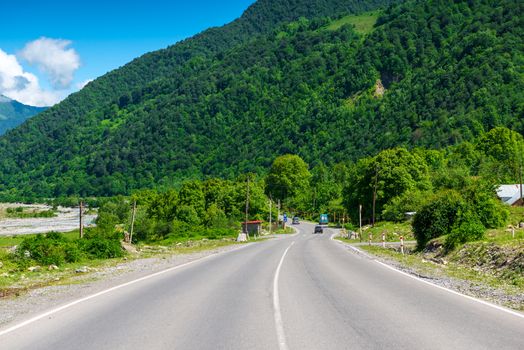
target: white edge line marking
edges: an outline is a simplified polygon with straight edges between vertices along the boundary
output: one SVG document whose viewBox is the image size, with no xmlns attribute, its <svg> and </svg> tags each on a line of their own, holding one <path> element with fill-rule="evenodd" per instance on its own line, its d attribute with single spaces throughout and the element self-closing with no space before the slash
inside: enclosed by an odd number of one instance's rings
<svg viewBox="0 0 524 350">
<path fill-rule="evenodd" d="M 286 342 L 283 324 L 281 312 L 280 307 L 280 302 L 278 288 L 279 290 L 278 283 L 281 268 L 285 258 L 289 250 L 295 242 L 293 241 L 290 245 L 285 251 L 281 258 L 276 270 L 273 283 L 273 299 L 274 315 L 276 331 L 280 350 L 287 350 L 288 348 Z"/>
<path fill-rule="evenodd" d="M 455 295 L 463 297 L 470 300 L 498 310 L 512 315 L 520 318 L 524 319 L 524 314 L 520 313 L 498 305 L 467 295 L 445 287 L 430 282 L 423 279 L 400 270 L 394 267 L 380 261 L 354 246 L 347 244 L 343 243 L 345 242 L 336 241 L 345 246 L 349 247 L 355 251 L 366 256 L 375 262 L 389 269 L 399 273 L 403 275 L 418 281 L 434 287 L 448 292 Z M 334 237 L 339 233 L 333 233 L 330 239 L 334 241 Z"/>
<path fill-rule="evenodd" d="M 213 257 L 237 251 L 244 248 L 251 246 L 251 244 L 248 244 L 229 251 L 216 253 L 179 265 L 130 281 L 116 286 L 85 297 L 48 311 L 18 324 L 4 330 L 0 331 L 0 336 L 7 334 L 47 317 L 74 306 L 125 287 L 150 279 L 170 272 L 204 260 Z"/>
</svg>

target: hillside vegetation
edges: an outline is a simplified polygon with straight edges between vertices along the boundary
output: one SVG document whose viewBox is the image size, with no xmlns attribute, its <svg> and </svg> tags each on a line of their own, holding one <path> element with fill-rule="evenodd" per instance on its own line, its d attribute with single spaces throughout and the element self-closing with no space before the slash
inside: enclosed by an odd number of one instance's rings
<svg viewBox="0 0 524 350">
<path fill-rule="evenodd" d="M 0 95 L 0 135 L 3 135 L 7 130 L 12 129 L 20 125 L 26 120 L 31 117 L 47 109 L 48 108 L 42 107 L 38 107 L 28 106 Z"/>
<path fill-rule="evenodd" d="M 349 15 L 341 18 L 330 23 L 327 28 L 331 30 L 336 30 L 340 29 L 343 25 L 353 25 L 355 30 L 356 31 L 361 34 L 366 34 L 370 33 L 373 29 L 376 23 L 379 16 L 378 12 L 370 12 L 357 15 Z"/>
<path fill-rule="evenodd" d="M 92 83 L 85 89 L 0 140 L 0 190 L 5 198 L 17 198 L 22 196 L 107 195 L 130 193 L 133 189 L 176 185 L 186 179 L 216 176 L 230 178 L 247 171 L 264 173 L 277 155 L 289 153 L 301 155 L 311 166 L 358 159 L 395 146 L 437 148 L 474 139 L 496 126 L 509 126 L 522 134 L 524 109 L 523 40 L 523 2 L 515 0 L 412 1 L 385 9 L 368 35 L 356 32 L 352 24 L 338 26 L 348 12 L 372 10 L 389 2 L 356 2 L 339 1 L 291 2 L 259 1 L 240 19 L 225 27 L 211 30 L 169 49 L 147 55 Z"/>
</svg>

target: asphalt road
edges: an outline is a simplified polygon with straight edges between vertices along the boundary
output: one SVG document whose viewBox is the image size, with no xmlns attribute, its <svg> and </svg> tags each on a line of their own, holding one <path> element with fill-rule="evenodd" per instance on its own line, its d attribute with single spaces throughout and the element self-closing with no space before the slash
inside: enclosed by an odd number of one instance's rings
<svg viewBox="0 0 524 350">
<path fill-rule="evenodd" d="M 368 258 L 352 253 L 330 238 L 330 229 L 322 235 L 313 235 L 313 225 L 301 223 L 298 234 L 249 246 L 235 251 L 201 260 L 77 303 L 11 330 L 0 330 L 0 349 L 229 349 L 505 349 L 524 349 L 524 318 L 429 285 L 390 269 Z"/>
</svg>

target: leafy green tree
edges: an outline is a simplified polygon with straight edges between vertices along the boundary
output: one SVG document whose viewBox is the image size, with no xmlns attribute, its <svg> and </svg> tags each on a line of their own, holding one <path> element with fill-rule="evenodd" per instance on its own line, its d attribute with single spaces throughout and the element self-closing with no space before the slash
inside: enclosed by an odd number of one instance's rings
<svg viewBox="0 0 524 350">
<path fill-rule="evenodd" d="M 275 200 L 280 199 L 283 203 L 287 198 L 296 196 L 301 193 L 307 191 L 311 175 L 308 169 L 308 165 L 297 155 L 291 155 L 287 154 L 276 158 L 274 161 L 266 178 L 266 187 L 265 192 Z"/>
<path fill-rule="evenodd" d="M 146 204 L 147 208 L 147 213 L 149 217 L 159 220 L 172 221 L 176 216 L 177 208 L 179 203 L 178 196 L 178 192 L 174 190 L 168 190 L 168 191 L 151 196 L 150 203 Z"/>
<path fill-rule="evenodd" d="M 482 165 L 482 173 L 486 176 L 492 178 L 498 182 L 517 182 L 519 178 L 519 173 L 523 164 L 523 160 L 524 140 L 521 134 L 503 127 L 498 127 L 491 130 L 479 138 L 476 145 L 476 149 L 482 153 L 486 157 Z"/>
<path fill-rule="evenodd" d="M 190 181 L 183 184 L 179 192 L 179 206 L 185 206 L 192 207 L 199 219 L 203 218 L 205 213 L 206 203 L 202 183 L 199 181 Z M 187 207 L 184 211 L 187 211 Z"/>
<path fill-rule="evenodd" d="M 348 185 L 344 191 L 344 204 L 349 213 L 353 213 L 355 221 L 358 214 L 357 210 L 359 205 L 363 206 L 365 218 L 371 219 L 373 210 L 373 199 L 375 196 L 375 211 L 378 216 L 389 202 L 394 198 L 400 196 L 408 190 L 418 190 L 422 191 L 431 189 L 428 167 L 425 160 L 415 153 L 413 154 L 403 148 L 396 148 L 380 152 L 377 156 L 359 161 L 350 176 L 350 180 Z"/>
<path fill-rule="evenodd" d="M 227 226 L 228 221 L 224 211 L 220 209 L 217 205 L 213 203 L 209 207 L 206 211 L 206 214 L 204 219 L 204 223 L 206 227 L 217 228 L 223 228 Z"/>
<path fill-rule="evenodd" d="M 192 226 L 197 226 L 201 224 L 201 219 L 197 211 L 193 206 L 189 205 L 182 205 L 178 208 L 177 213 L 177 219 L 188 224 Z"/>
</svg>

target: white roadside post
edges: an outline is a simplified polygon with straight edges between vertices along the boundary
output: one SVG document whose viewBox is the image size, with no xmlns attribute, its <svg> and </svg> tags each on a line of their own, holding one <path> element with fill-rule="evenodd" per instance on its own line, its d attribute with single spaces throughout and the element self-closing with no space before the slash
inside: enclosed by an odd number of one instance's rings
<svg viewBox="0 0 524 350">
<path fill-rule="evenodd" d="M 387 247 L 385 245 L 385 232 L 383 232 L 382 235 L 382 244 L 383 248 Z"/>
<path fill-rule="evenodd" d="M 368 239 L 369 237 L 369 244 L 371 247 L 372 235 L 372 234 L 369 234 Z"/>
<path fill-rule="evenodd" d="M 401 254 L 404 255 L 404 240 L 403 236 L 400 236 L 400 244 Z"/>
</svg>

